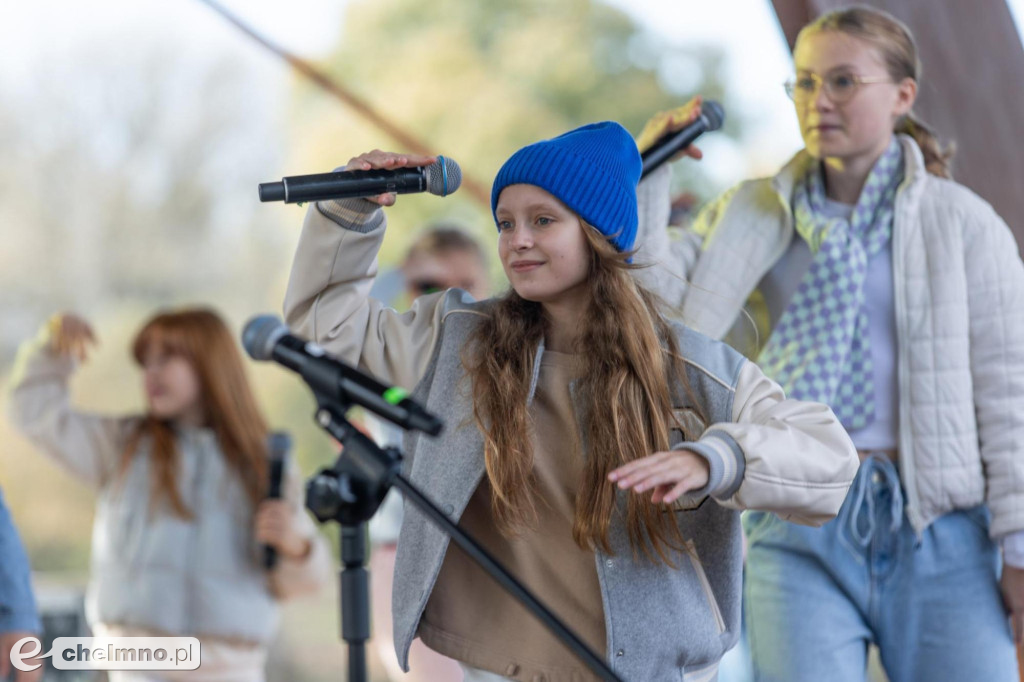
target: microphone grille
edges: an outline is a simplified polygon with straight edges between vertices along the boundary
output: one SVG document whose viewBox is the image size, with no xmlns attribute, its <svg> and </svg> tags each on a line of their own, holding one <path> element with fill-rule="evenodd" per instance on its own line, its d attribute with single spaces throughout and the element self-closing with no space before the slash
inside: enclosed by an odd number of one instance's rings
<svg viewBox="0 0 1024 682">
<path fill-rule="evenodd" d="M 703 102 L 701 108 L 701 114 L 706 122 L 708 131 L 718 130 L 723 124 L 725 117 L 725 113 L 723 107 L 717 101 L 709 100 Z"/>
<path fill-rule="evenodd" d="M 427 191 L 438 196 L 446 196 L 456 191 L 461 186 L 462 174 L 459 165 L 453 160 L 444 156 L 438 156 L 437 162 L 423 168 L 426 175 Z"/>
<path fill-rule="evenodd" d="M 278 340 L 288 332 L 287 328 L 278 317 L 271 315 L 261 315 L 253 318 L 244 326 L 242 337 L 242 344 L 248 354 L 255 360 L 271 360 L 273 349 Z"/>
</svg>

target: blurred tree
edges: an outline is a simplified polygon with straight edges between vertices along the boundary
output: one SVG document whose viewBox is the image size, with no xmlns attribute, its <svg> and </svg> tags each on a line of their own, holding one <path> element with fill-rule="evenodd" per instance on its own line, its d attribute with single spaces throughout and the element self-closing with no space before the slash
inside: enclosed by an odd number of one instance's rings
<svg viewBox="0 0 1024 682">
<path fill-rule="evenodd" d="M 339 47 L 327 62 L 331 72 L 378 109 L 460 163 L 464 170 L 488 185 L 502 161 L 518 147 L 592 121 L 614 118 L 636 134 L 653 112 L 672 107 L 697 92 L 728 103 L 719 74 L 724 57 L 718 50 L 704 46 L 685 49 L 669 46 L 641 29 L 623 12 L 591 0 L 504 2 L 500 0 L 436 0 L 427 4 L 416 0 L 364 0 L 350 4 Z M 297 137 L 289 163 L 296 172 L 316 172 L 344 165 L 351 156 L 374 147 L 393 148 L 391 139 L 309 86 L 301 86 L 297 98 Z M 440 201 L 430 196 L 403 197 L 391 212 L 391 231 L 402 237 L 428 220 L 443 217 L 465 221 L 487 239 L 493 238 L 490 213 L 461 194 Z M 719 189 L 705 179 L 698 164 L 681 164 L 680 181 L 705 198 Z M 406 239 L 387 239 L 382 255 L 384 261 L 398 258 Z M 727 134 L 736 128 L 731 119 Z"/>
<path fill-rule="evenodd" d="M 72 381 L 74 404 L 82 410 L 122 415 L 142 409 L 140 378 L 128 351 L 130 341 L 142 322 L 161 306 L 204 303 L 220 310 L 236 330 L 254 312 L 279 309 L 289 264 L 288 253 L 298 233 L 286 223 L 284 207 L 259 204 L 255 187 L 278 163 L 282 143 L 272 93 L 264 77 L 233 58 L 190 53 L 149 33 L 146 38 L 109 40 L 54 50 L 23 83 L 5 83 L 0 110 L 0 240 L 0 307 L 5 313 L 0 330 L 0 385 L 9 370 L 15 346 L 35 333 L 51 313 L 65 309 L 76 309 L 94 322 L 102 345 Z M 0 481 L 18 518 L 35 570 L 84 569 L 88 550 L 93 502 L 91 490 L 61 471 L 0 420 Z M 330 461 L 333 452 L 310 419 L 314 405 L 301 381 L 274 366 L 253 367 L 256 389 L 273 427 L 295 430 L 298 457 L 301 463 Z"/>
<path fill-rule="evenodd" d="M 81 309 L 91 315 L 125 300 L 150 306 L 201 300 L 252 310 L 269 298 L 280 299 L 280 271 L 288 267 L 280 255 L 290 236 L 276 225 L 278 214 L 259 205 L 255 186 L 267 169 L 275 167 L 280 149 L 269 104 L 256 102 L 262 88 L 240 64 L 225 57 L 199 62 L 179 52 L 178 47 L 159 42 L 142 46 L 95 44 L 37 65 L 24 92 L 5 100 L 0 115 L 0 153 L 6 161 L 0 169 L 0 217 L 5 247 L 0 255 L 0 305 L 15 315 L 0 337 L 0 350 L 7 358 L 14 343 L 28 333 L 56 307 Z"/>
</svg>

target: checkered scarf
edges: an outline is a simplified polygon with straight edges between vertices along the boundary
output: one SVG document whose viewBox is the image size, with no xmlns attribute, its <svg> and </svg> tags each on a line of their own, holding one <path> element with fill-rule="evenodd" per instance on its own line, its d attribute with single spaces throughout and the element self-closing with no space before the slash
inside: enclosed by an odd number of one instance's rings
<svg viewBox="0 0 1024 682">
<path fill-rule="evenodd" d="M 803 179 L 796 184 L 792 200 L 796 231 L 810 246 L 814 259 L 758 358 L 758 363 L 768 376 L 779 382 L 789 397 L 829 404 L 848 430 L 863 428 L 874 419 L 873 366 L 869 343 L 867 315 L 863 308 L 863 288 L 869 259 L 886 246 L 891 238 L 896 190 L 903 177 L 902 147 L 894 137 L 891 143 L 872 169 L 849 220 L 827 217 L 825 213 L 825 193 L 820 164 L 813 164 Z"/>
</svg>

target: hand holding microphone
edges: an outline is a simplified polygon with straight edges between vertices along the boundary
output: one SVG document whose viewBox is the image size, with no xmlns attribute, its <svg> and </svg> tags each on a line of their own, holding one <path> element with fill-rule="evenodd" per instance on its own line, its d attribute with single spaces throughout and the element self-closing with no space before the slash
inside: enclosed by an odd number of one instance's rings
<svg viewBox="0 0 1024 682">
<path fill-rule="evenodd" d="M 285 177 L 280 182 L 260 183 L 259 188 L 260 201 L 282 201 L 290 203 L 350 198 L 364 198 L 384 206 L 394 205 L 397 194 L 427 192 L 444 197 L 456 191 L 461 184 L 461 169 L 452 159 L 442 156 L 427 156 L 416 154 L 404 154 L 376 150 L 353 157 L 343 169 L 330 173 Z"/>
<path fill-rule="evenodd" d="M 262 563 L 265 570 L 273 570 L 277 565 L 280 556 L 299 561 L 308 554 L 312 545 L 310 539 L 303 535 L 298 518 L 299 513 L 285 497 L 285 486 L 292 441 L 286 432 L 273 432 L 268 439 L 268 464 L 269 484 L 266 498 L 258 506 L 254 520 L 256 540 L 262 545 Z"/>
<path fill-rule="evenodd" d="M 269 485 L 267 493 L 267 500 L 281 500 L 283 496 L 283 488 L 285 473 L 291 448 L 291 438 L 286 432 L 272 432 L 268 439 L 268 453 Z M 277 551 L 276 544 L 281 541 L 271 532 L 264 537 L 270 537 L 277 542 L 263 545 L 263 567 L 268 570 L 275 568 L 277 561 Z M 276 505 L 279 509 L 267 512 L 265 506 L 261 510 L 264 516 L 284 518 L 291 510 L 285 505 Z M 266 526 L 271 525 L 283 526 L 284 522 L 279 520 L 272 523 L 264 520 L 261 526 L 263 533 L 267 533 Z"/>
<path fill-rule="evenodd" d="M 438 158 L 412 154 L 403 154 L 374 150 L 351 158 L 344 171 L 395 170 L 401 168 L 427 167 L 438 162 Z M 392 192 L 386 192 L 366 199 L 384 206 L 393 206 L 398 195 Z"/>
<path fill-rule="evenodd" d="M 721 105 L 713 101 L 704 102 L 702 97 L 698 95 L 683 105 L 673 110 L 658 113 L 650 119 L 637 139 L 637 145 L 642 157 L 644 176 L 678 154 L 685 155 L 698 160 L 702 158 L 702 151 L 691 143 L 704 132 L 717 130 L 723 125 L 725 115 Z"/>
</svg>

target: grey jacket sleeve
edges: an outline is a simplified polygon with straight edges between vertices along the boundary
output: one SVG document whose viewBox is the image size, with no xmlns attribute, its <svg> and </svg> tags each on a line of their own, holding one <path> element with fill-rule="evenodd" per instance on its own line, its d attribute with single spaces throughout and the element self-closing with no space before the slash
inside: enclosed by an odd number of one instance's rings
<svg viewBox="0 0 1024 682">
<path fill-rule="evenodd" d="M 30 568 L 28 560 L 8 510 L 0 492 L 0 634 L 11 632 L 40 633 L 42 629 L 30 583 Z"/>
<path fill-rule="evenodd" d="M 362 199 L 314 203 L 308 211 L 294 259 L 284 303 L 285 322 L 296 334 L 314 341 L 336 356 L 365 370 L 382 380 L 412 390 L 425 370 L 440 332 L 445 291 L 419 297 L 408 312 L 400 313 L 369 297 L 369 291 L 377 271 L 377 256 L 385 231 L 384 213 L 376 204 Z"/>
<path fill-rule="evenodd" d="M 100 488 L 116 473 L 133 419 L 129 417 L 112 417 L 81 412 L 72 408 L 68 383 L 76 365 L 72 359 L 54 354 L 50 349 L 49 331 L 45 326 L 38 336 L 20 347 L 11 379 L 9 415 L 14 426 L 36 446 L 77 477 L 96 488 Z"/>
<path fill-rule="evenodd" d="M 711 425 L 696 443 L 685 443 L 680 446 L 693 450 L 707 459 L 710 466 L 709 482 L 705 490 L 694 493 L 711 495 L 723 506 L 739 510 L 752 509 L 774 512 L 784 519 L 807 525 L 821 525 L 836 516 L 855 477 L 859 461 L 854 445 L 831 409 L 824 404 L 786 399 L 779 385 L 765 376 L 755 363 L 747 361 L 742 366 L 736 386 L 733 407 L 733 421 Z"/>
</svg>

